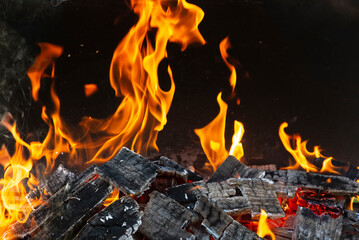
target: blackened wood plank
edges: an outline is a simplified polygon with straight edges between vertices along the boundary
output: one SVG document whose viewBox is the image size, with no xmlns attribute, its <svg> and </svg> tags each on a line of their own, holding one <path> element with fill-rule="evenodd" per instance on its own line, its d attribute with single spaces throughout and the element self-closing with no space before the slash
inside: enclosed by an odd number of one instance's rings
<svg viewBox="0 0 359 240">
<path fill-rule="evenodd" d="M 237 221 L 233 221 L 226 229 L 223 234 L 223 236 L 219 239 L 222 240 L 231 240 L 235 239 L 240 240 L 259 240 L 264 238 L 261 238 L 255 233 L 244 226 L 238 222 Z"/>
<path fill-rule="evenodd" d="M 264 176 L 265 172 L 261 170 L 257 169 L 253 169 L 245 165 L 233 156 L 228 156 L 226 160 L 222 163 L 210 178 L 207 182 L 220 182 L 225 180 L 229 178 L 239 177 L 244 178 L 260 178 Z"/>
<path fill-rule="evenodd" d="M 159 160 L 156 163 L 159 165 L 160 169 L 160 173 L 165 175 L 168 176 L 178 177 L 182 178 L 186 181 L 190 180 L 191 181 L 199 181 L 203 179 L 203 178 L 194 173 L 168 158 L 163 156 L 161 156 Z"/>
<path fill-rule="evenodd" d="M 130 197 L 122 197 L 122 198 L 114 202 L 109 206 L 100 212 L 93 216 L 77 235 L 75 239 L 78 240 L 97 239 L 95 240 L 118 239 L 127 239 L 131 237 L 133 233 L 135 233 L 141 223 L 141 218 L 138 204 Z"/>
<path fill-rule="evenodd" d="M 342 231 L 341 240 L 358 240 L 359 238 L 359 214 L 354 211 L 346 210 L 344 214 L 343 221 L 343 227 Z"/>
<path fill-rule="evenodd" d="M 161 193 L 155 191 L 150 194 L 150 200 L 146 206 L 144 210 L 144 214 L 142 218 L 142 224 L 139 228 L 139 232 L 143 234 L 147 237 L 154 240 L 170 239 L 194 239 L 194 236 L 185 230 L 186 226 L 188 225 L 191 220 L 193 215 L 191 211 L 182 206 L 177 202 Z"/>
<path fill-rule="evenodd" d="M 308 173 L 303 171 L 287 170 L 279 170 L 275 171 L 266 171 L 265 178 L 273 181 L 276 187 L 277 194 L 281 197 L 286 198 L 291 198 L 295 195 L 295 191 L 300 187 L 315 189 L 328 193 L 339 195 L 349 195 L 354 196 L 359 193 L 358 183 L 354 181 L 342 176 L 326 175 L 314 173 Z"/>
<path fill-rule="evenodd" d="M 98 174 L 100 176 L 111 183 L 115 187 L 119 189 L 123 192 L 128 194 L 132 194 L 136 196 L 142 195 L 144 191 L 148 189 L 150 185 L 155 179 L 157 175 L 158 167 L 147 160 L 140 155 L 124 147 L 117 155 L 103 165 L 94 169 Z"/>
<path fill-rule="evenodd" d="M 204 219 L 202 223 L 202 224 L 206 229 L 215 239 L 219 239 L 222 235 L 227 226 L 233 222 L 233 218 L 231 217 L 222 210 L 212 203 L 204 196 L 203 195 L 198 197 L 198 200 L 195 205 L 194 210 L 196 212 Z"/>
<path fill-rule="evenodd" d="M 342 230 L 342 226 L 343 216 L 334 219 L 329 215 L 321 215 L 319 216 L 313 213 L 310 209 L 302 207 L 298 207 L 293 235 L 293 239 L 299 240 L 310 239 L 339 240 L 341 236 Z"/>
</svg>

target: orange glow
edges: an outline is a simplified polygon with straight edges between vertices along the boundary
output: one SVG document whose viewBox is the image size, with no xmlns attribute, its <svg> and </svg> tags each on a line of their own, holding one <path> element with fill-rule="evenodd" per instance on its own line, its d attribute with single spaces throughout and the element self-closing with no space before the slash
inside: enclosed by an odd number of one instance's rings
<svg viewBox="0 0 359 240">
<path fill-rule="evenodd" d="M 354 211 L 354 207 L 353 206 L 355 198 L 356 197 L 352 197 L 350 201 L 349 210 L 350 210 Z"/>
<path fill-rule="evenodd" d="M 338 170 L 341 168 L 337 167 L 332 164 L 332 157 L 327 158 L 323 156 L 320 152 L 319 146 L 315 146 L 313 152 L 308 151 L 306 146 L 308 141 L 302 141 L 300 136 L 296 135 L 290 136 L 285 133 L 284 128 L 288 127 L 288 123 L 285 122 L 280 125 L 279 131 L 279 135 L 282 142 L 287 151 L 291 154 L 296 161 L 296 165 L 285 168 L 287 169 L 298 169 L 300 166 L 308 172 L 326 172 L 330 173 L 339 174 Z M 318 157 L 325 158 L 323 162 L 322 167 L 320 170 L 314 165 L 309 162 L 306 158 L 320 158 Z M 292 140 L 295 144 L 295 150 L 292 146 L 290 140 Z"/>
<path fill-rule="evenodd" d="M 219 48 L 220 46 L 220 52 L 223 60 L 231 72 L 230 78 L 229 81 L 232 88 L 232 93 L 234 93 L 236 84 L 237 76 L 235 67 L 231 64 L 227 60 L 229 56 L 227 52 L 228 49 L 231 48 L 231 45 L 229 41 L 229 37 L 227 35 L 227 37 L 223 39 L 220 43 Z"/>
<path fill-rule="evenodd" d="M 257 232 L 258 236 L 264 238 L 262 237 L 269 236 L 270 236 L 272 240 L 275 240 L 275 236 L 271 230 L 270 229 L 267 223 L 267 213 L 262 209 L 261 208 L 261 213 L 260 218 L 258 224 L 258 228 Z"/>
<path fill-rule="evenodd" d="M 113 192 L 110 195 L 104 202 L 103 205 L 106 207 L 110 205 L 114 202 L 119 199 L 119 195 L 120 193 L 119 189 L 115 188 L 114 188 Z"/>
<path fill-rule="evenodd" d="M 92 95 L 99 90 L 98 89 L 98 88 L 96 84 L 87 84 L 85 85 L 84 86 L 84 92 L 87 98 L 88 97 Z"/>
</svg>

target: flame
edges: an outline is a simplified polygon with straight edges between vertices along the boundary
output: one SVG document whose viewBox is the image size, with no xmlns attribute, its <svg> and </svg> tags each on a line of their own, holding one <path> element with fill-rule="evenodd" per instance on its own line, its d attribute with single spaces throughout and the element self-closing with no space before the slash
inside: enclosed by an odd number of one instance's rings
<svg viewBox="0 0 359 240">
<path fill-rule="evenodd" d="M 28 72 L 32 87 L 32 97 L 38 102 L 42 78 L 47 77 L 46 81 L 51 81 L 51 107 L 43 106 L 41 117 L 49 127 L 47 135 L 42 142 L 25 143 L 16 131 L 16 124 L 11 122 L 9 118 L 1 122 L 12 134 L 16 142 L 16 152 L 11 156 L 4 147 L 0 153 L 0 160 L 5 169 L 4 178 L 0 180 L 0 231 L 4 230 L 9 224 L 15 221 L 25 221 L 32 207 L 26 200 L 26 191 L 23 182 L 30 177 L 29 185 L 32 189 L 38 182 L 34 176 L 30 174 L 35 160 L 45 158 L 47 163 L 45 173 L 49 173 L 53 167 L 56 159 L 60 154 L 67 153 L 69 157 L 68 165 L 82 164 L 84 159 L 88 160 L 87 164 L 106 161 L 115 155 L 122 146 L 127 146 L 137 152 L 145 152 L 149 148 L 157 149 L 156 142 L 158 132 L 162 130 L 167 121 L 166 116 L 171 105 L 175 89 L 171 67 L 167 66 L 171 84 L 169 91 L 164 91 L 160 88 L 157 73 L 158 66 L 163 59 L 167 57 L 166 47 L 168 42 L 175 42 L 180 44 L 183 51 L 192 43 L 204 44 L 205 42 L 197 27 L 205 15 L 199 7 L 182 0 L 165 1 L 151 0 L 132 0 L 131 5 L 135 14 L 139 17 L 137 22 L 119 44 L 114 53 L 109 74 L 110 82 L 117 97 L 121 97 L 122 101 L 113 115 L 105 119 L 96 119 L 85 116 L 77 126 L 67 123 L 60 114 L 60 101 L 55 90 L 55 59 L 62 55 L 62 47 L 46 43 L 40 43 L 41 52 Z M 92 85 L 85 85 L 84 90 L 87 97 L 92 94 L 98 89 Z M 155 41 L 148 35 L 156 33 Z M 45 73 L 51 67 L 50 74 Z"/>
<path fill-rule="evenodd" d="M 325 158 L 320 152 L 319 146 L 315 146 L 313 152 L 308 151 L 306 146 L 308 141 L 302 141 L 300 136 L 296 135 L 290 136 L 285 133 L 284 128 L 288 127 L 288 123 L 285 122 L 280 125 L 279 130 L 279 135 L 282 142 L 285 148 L 293 157 L 296 161 L 296 165 L 285 168 L 287 169 L 297 169 L 301 167 L 308 172 L 328 172 L 330 173 L 339 174 L 338 170 L 341 168 L 337 167 L 332 164 L 332 157 Z M 307 159 L 308 157 L 313 158 L 317 158 L 321 157 L 325 159 L 320 170 L 314 165 L 310 163 Z M 292 148 L 290 140 L 294 141 L 296 148 Z"/>
<path fill-rule="evenodd" d="M 195 133 L 199 136 L 202 147 L 210 163 L 215 171 L 221 163 L 227 158 L 228 152 L 225 147 L 225 127 L 227 111 L 228 105 L 221 99 L 222 93 L 221 91 L 217 97 L 217 101 L 219 105 L 220 109 L 219 113 L 209 124 L 204 127 L 200 129 L 194 129 Z"/>
<path fill-rule="evenodd" d="M 85 85 L 84 86 L 84 92 L 87 98 L 88 97 L 92 95 L 99 90 L 98 89 L 98 88 L 96 84 L 87 84 Z"/>
<path fill-rule="evenodd" d="M 260 218 L 258 224 L 258 228 L 257 232 L 258 236 L 262 238 L 269 235 L 270 236 L 272 240 L 275 240 L 275 236 L 273 232 L 270 229 L 267 223 L 267 213 L 262 209 L 261 208 L 261 213 Z"/>
<path fill-rule="evenodd" d="M 103 206 L 107 207 L 108 206 L 112 204 L 114 202 L 119 199 L 119 195 L 120 193 L 119 189 L 115 188 L 114 189 L 108 198 L 104 201 Z"/>
<path fill-rule="evenodd" d="M 0 154 L 0 163 L 4 168 L 4 178 L 0 179 L 0 235 L 5 231 L 8 225 L 15 221 L 22 222 L 26 221 L 32 209 L 43 202 L 40 200 L 31 202 L 31 204 L 27 201 L 26 196 L 27 192 L 24 184 L 27 179 L 30 178 L 29 185 L 30 188 L 39 181 L 30 173 L 33 165 L 30 156 L 24 152 L 24 146 L 29 152 L 30 146 L 26 144 L 22 145 L 20 136 L 16 129 L 16 125 L 14 122 L 12 125 L 8 123 L 10 116 L 6 115 L 1 124 L 8 128 L 12 133 L 17 141 L 14 154 L 11 157 L 4 145 L 1 147 Z"/>
<path fill-rule="evenodd" d="M 240 160 L 243 156 L 244 154 L 243 147 L 241 142 L 244 132 L 244 127 L 242 123 L 236 120 L 235 119 L 234 126 L 234 133 L 232 139 L 232 146 L 231 146 L 229 154 L 234 156 L 238 159 Z"/>
<path fill-rule="evenodd" d="M 227 37 L 223 39 L 220 43 L 219 48 L 220 46 L 220 52 L 223 60 L 231 72 L 230 78 L 229 81 L 232 88 L 232 93 L 234 93 L 237 79 L 237 76 L 235 67 L 231 64 L 227 60 L 229 56 L 227 52 L 228 49 L 231 48 L 231 45 L 229 41 L 229 37 L 227 35 Z M 238 104 L 239 106 L 239 103 Z"/>
</svg>

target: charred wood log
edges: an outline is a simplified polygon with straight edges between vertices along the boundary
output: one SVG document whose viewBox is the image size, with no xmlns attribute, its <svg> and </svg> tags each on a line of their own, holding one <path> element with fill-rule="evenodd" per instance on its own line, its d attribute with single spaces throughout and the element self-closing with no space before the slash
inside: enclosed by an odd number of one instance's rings
<svg viewBox="0 0 359 240">
<path fill-rule="evenodd" d="M 207 182 L 220 182 L 225 180 L 229 178 L 239 177 L 244 178 L 260 178 L 264 176 L 265 172 L 261 170 L 251 168 L 245 165 L 233 156 L 228 156 L 226 160 L 222 163 L 210 178 Z"/>
<path fill-rule="evenodd" d="M 148 189 L 150 185 L 155 179 L 157 175 L 158 167 L 147 160 L 140 155 L 124 147 L 117 155 L 103 165 L 94 169 L 98 174 L 100 176 L 109 182 L 115 187 L 119 189 L 123 192 L 127 194 L 132 194 L 136 196 L 142 195 L 144 191 Z"/>
<path fill-rule="evenodd" d="M 354 211 L 346 210 L 344 214 L 343 221 L 343 227 L 342 231 L 341 240 L 355 240 L 359 239 L 359 214 Z"/>
<path fill-rule="evenodd" d="M 53 195 L 68 183 L 72 182 L 75 178 L 75 174 L 70 171 L 67 169 L 61 164 L 60 164 L 57 169 L 42 182 L 34 189 L 27 194 L 27 198 L 30 202 L 36 199 L 38 199 L 42 196 L 48 198 L 48 197 Z"/>
<path fill-rule="evenodd" d="M 114 202 L 109 206 L 100 212 L 93 216 L 77 235 L 75 239 L 77 240 L 94 239 L 98 240 L 113 239 L 128 239 L 136 232 L 138 228 L 141 223 L 141 218 L 138 204 L 130 197 L 122 197 L 122 198 Z"/>
<path fill-rule="evenodd" d="M 159 172 L 161 175 L 173 177 L 178 177 L 183 179 L 183 180 L 187 182 L 188 180 L 193 181 L 199 181 L 204 179 L 191 171 L 183 167 L 177 163 L 166 157 L 162 156 L 161 156 L 159 160 L 155 163 L 159 166 L 160 170 Z"/>
<path fill-rule="evenodd" d="M 320 191 L 333 194 L 340 195 L 347 195 L 354 196 L 359 193 L 358 183 L 354 181 L 342 176 L 326 175 L 314 173 L 309 173 L 301 171 L 289 170 L 278 170 L 276 171 L 266 171 L 265 178 L 273 181 L 275 185 L 277 193 L 280 197 L 285 198 L 292 198 L 295 194 L 296 190 L 300 187 L 320 190 Z"/>
<path fill-rule="evenodd" d="M 155 191 L 150 194 L 150 200 L 146 206 L 144 210 L 144 214 L 142 218 L 142 224 L 139 228 L 139 232 L 143 234 L 147 237 L 154 240 L 167 239 L 195 239 L 193 235 L 186 231 L 185 229 L 190 222 L 193 216 L 192 212 L 182 206 L 177 202 L 172 199 L 167 197 L 161 193 Z"/>
<path fill-rule="evenodd" d="M 252 217 L 256 218 L 260 216 L 261 209 L 265 210 L 270 218 L 284 217 L 284 213 L 279 203 L 274 186 L 270 181 L 261 179 L 231 178 L 226 181 L 205 183 L 204 181 L 200 181 L 192 183 L 180 185 L 175 187 L 169 188 L 168 193 L 174 199 L 181 203 L 186 203 L 193 202 L 196 197 L 203 195 L 207 197 L 211 201 L 215 203 L 226 212 L 233 215 L 239 215 L 251 212 Z"/>
<path fill-rule="evenodd" d="M 293 234 L 293 239 L 299 240 L 303 239 L 319 239 L 338 240 L 340 239 L 342 231 L 343 216 L 339 216 L 338 218 L 333 218 L 328 215 L 323 215 L 325 214 L 319 216 L 313 213 L 310 209 L 302 207 L 298 207 L 296 218 L 295 226 Z"/>
<path fill-rule="evenodd" d="M 204 220 L 203 220 L 201 225 L 211 234 L 213 238 L 226 240 L 233 239 L 243 239 L 248 240 L 257 239 L 261 239 L 258 235 L 242 225 L 236 221 L 233 220 L 233 218 L 226 214 L 223 210 L 212 203 L 204 196 L 199 196 L 195 206 L 194 211 L 198 213 Z"/>
<path fill-rule="evenodd" d="M 49 239 L 73 239 L 74 235 L 86 222 L 102 205 L 103 201 L 109 196 L 113 189 L 107 182 L 92 173 L 87 172 L 70 184 L 66 184 L 63 188 L 50 198 L 47 203 L 42 205 L 30 214 L 29 218 L 24 224 L 14 223 L 4 235 L 4 239 L 40 239 L 44 240 Z"/>
</svg>

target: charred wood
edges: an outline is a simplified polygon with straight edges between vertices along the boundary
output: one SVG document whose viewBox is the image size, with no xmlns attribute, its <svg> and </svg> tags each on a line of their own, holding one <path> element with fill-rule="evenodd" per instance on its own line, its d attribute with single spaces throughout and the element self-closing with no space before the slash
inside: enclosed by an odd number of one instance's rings
<svg viewBox="0 0 359 240">
<path fill-rule="evenodd" d="M 139 232 L 143 234 L 147 237 L 154 240 L 167 239 L 194 239 L 194 236 L 185 230 L 185 229 L 190 222 L 193 215 L 191 211 L 182 206 L 177 202 L 161 193 L 155 191 L 150 194 L 150 200 L 146 206 L 144 210 L 144 214 L 142 218 L 142 224 L 139 228 Z"/>
<path fill-rule="evenodd" d="M 109 206 L 100 212 L 93 216 L 77 235 L 75 239 L 77 240 L 94 239 L 98 240 L 113 239 L 128 239 L 136 232 L 138 228 L 141 223 L 141 218 L 138 204 L 130 197 L 122 197 L 122 198 L 114 202 Z"/>
<path fill-rule="evenodd" d="M 346 210 L 344 214 L 343 221 L 343 226 L 341 240 L 355 240 L 359 239 L 359 214 L 354 211 Z"/>
<path fill-rule="evenodd" d="M 296 218 L 295 226 L 293 234 L 293 239 L 299 240 L 304 239 L 319 239 L 338 240 L 341 238 L 343 218 L 343 216 L 339 216 L 338 218 L 333 218 L 328 215 L 323 215 L 325 214 L 319 216 L 313 213 L 310 209 L 302 207 L 298 207 Z"/>
<path fill-rule="evenodd" d="M 98 174 L 100 176 L 109 182 L 115 187 L 119 189 L 123 192 L 127 194 L 132 194 L 136 196 L 142 195 L 144 191 L 148 189 L 150 185 L 155 179 L 157 175 L 158 167 L 147 160 L 140 155 L 124 147 L 117 155 L 103 165 L 94 169 Z"/>
<path fill-rule="evenodd" d="M 233 156 L 228 156 L 226 160 L 222 163 L 210 178 L 207 182 L 220 182 L 225 180 L 229 178 L 239 177 L 244 178 L 260 178 L 264 176 L 265 172 L 261 170 L 257 169 L 253 169 L 245 165 Z"/>
<path fill-rule="evenodd" d="M 296 190 L 300 187 L 312 189 L 316 189 L 324 192 L 339 195 L 349 195 L 354 196 L 359 193 L 358 183 L 354 181 L 342 176 L 326 175 L 314 173 L 308 173 L 303 171 L 287 170 L 278 170 L 276 171 L 266 171 L 265 178 L 273 181 L 275 185 L 277 193 L 280 197 L 285 198 L 292 198 L 295 194 Z"/>
<path fill-rule="evenodd" d="M 188 180 L 193 181 L 199 181 L 204 179 L 191 171 L 183 167 L 177 163 L 166 157 L 162 156 L 161 156 L 159 160 L 155 163 L 159 166 L 160 170 L 159 172 L 161 175 L 181 178 L 185 181 L 187 182 Z"/>
</svg>

